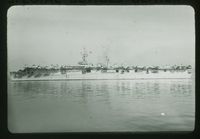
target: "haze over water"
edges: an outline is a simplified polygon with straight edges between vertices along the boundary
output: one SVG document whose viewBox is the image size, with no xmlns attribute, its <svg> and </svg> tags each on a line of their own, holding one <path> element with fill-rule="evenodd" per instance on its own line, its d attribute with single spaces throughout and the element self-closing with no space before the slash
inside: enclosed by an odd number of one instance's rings
<svg viewBox="0 0 200 139">
<path fill-rule="evenodd" d="M 124 131 L 129 131 L 133 132 L 142 131 L 191 131 L 194 129 L 195 111 L 194 87 L 191 80 L 81 80 L 77 81 L 24 81 L 8 82 L 8 127 L 11 132 L 79 132 Z"/>
</svg>

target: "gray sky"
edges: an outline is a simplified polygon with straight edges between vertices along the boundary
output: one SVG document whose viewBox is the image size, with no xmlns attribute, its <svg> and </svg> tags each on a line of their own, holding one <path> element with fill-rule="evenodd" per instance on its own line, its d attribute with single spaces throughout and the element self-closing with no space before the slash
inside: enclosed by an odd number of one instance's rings
<svg viewBox="0 0 200 139">
<path fill-rule="evenodd" d="M 109 57 L 111 63 L 134 65 L 147 65 L 186 64 L 194 64 L 195 54 L 195 43 L 194 10 L 189 6 L 14 6 L 9 9 L 7 14 L 8 20 L 8 66 L 9 70 L 17 70 L 26 64 L 30 65 L 35 64 L 45 65 L 56 64 L 76 65 L 81 59 L 80 53 L 83 47 L 92 52 L 88 57 L 88 61 L 92 63 L 102 62 L 105 52 Z"/>
</svg>

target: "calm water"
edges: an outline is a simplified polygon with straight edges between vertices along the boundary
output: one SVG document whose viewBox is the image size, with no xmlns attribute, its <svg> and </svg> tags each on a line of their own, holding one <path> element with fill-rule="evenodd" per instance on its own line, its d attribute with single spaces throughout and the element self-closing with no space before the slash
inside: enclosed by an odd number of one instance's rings
<svg viewBox="0 0 200 139">
<path fill-rule="evenodd" d="M 78 81 L 19 81 L 8 83 L 8 127 L 11 132 L 63 132 L 108 131 L 188 131 L 192 131 L 194 128 L 195 112 L 195 94 L 193 84 L 191 80 L 86 80 Z"/>
</svg>

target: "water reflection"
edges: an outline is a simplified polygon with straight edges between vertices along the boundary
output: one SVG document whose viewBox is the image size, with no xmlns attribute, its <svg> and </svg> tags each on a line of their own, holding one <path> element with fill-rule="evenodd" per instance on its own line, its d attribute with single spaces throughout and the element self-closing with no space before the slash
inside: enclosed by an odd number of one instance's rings
<svg viewBox="0 0 200 139">
<path fill-rule="evenodd" d="M 173 97 L 179 97 L 177 98 L 184 97 L 184 98 L 187 97 L 191 97 L 192 95 L 192 87 L 191 82 L 190 82 L 186 84 L 187 83 L 178 82 L 175 84 L 171 84 L 170 87 L 170 92 Z"/>
<path fill-rule="evenodd" d="M 84 131 L 84 129 L 96 130 L 100 129 L 105 130 L 129 131 L 136 130 L 142 131 L 147 130 L 189 129 L 193 126 L 194 116 L 194 94 L 191 81 L 175 80 L 105 80 L 92 80 L 84 81 L 78 80 L 80 81 L 38 81 L 16 82 L 12 82 L 8 83 L 8 101 L 10 116 L 16 116 L 8 120 L 16 122 L 16 127 L 20 128 L 24 130 L 33 128 L 38 130 L 36 123 L 40 122 L 41 117 L 49 117 L 48 124 L 55 128 L 56 126 L 61 124 L 68 129 L 71 127 Z M 159 114 L 163 112 L 167 114 L 164 117 Z M 30 124 L 35 124 L 36 127 L 26 126 Z M 31 110 L 27 113 L 24 111 Z M 23 116 L 23 120 L 19 119 Z M 43 128 L 45 132 L 45 124 Z M 29 117 L 33 118 L 30 121 Z M 59 118 L 57 117 L 59 113 Z"/>
<path fill-rule="evenodd" d="M 158 81 L 148 81 L 121 80 L 116 81 L 39 81 L 17 82 L 13 82 L 9 83 L 9 92 L 16 96 L 22 96 L 26 98 L 32 98 L 46 96 L 62 96 L 75 97 L 80 98 L 83 102 L 87 102 L 89 98 L 95 97 L 108 102 L 111 94 L 122 96 L 120 97 L 127 96 L 132 97 L 136 99 L 145 99 L 145 97 L 152 98 L 159 98 L 161 93 L 170 92 L 173 97 L 186 97 L 191 96 L 192 89 L 191 82 L 172 81 L 170 82 L 168 81 L 164 84 Z"/>
</svg>

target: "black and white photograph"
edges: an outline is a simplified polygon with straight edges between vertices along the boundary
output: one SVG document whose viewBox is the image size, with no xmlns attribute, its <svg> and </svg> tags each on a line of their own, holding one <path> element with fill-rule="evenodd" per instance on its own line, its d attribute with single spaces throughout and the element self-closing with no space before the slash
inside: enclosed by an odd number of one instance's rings
<svg viewBox="0 0 200 139">
<path fill-rule="evenodd" d="M 7 78 L 8 93 L 7 91 L 8 129 L 11 133 L 24 133 L 97 132 L 140 132 L 193 131 L 195 124 L 195 16 L 194 10 L 191 6 L 185 5 L 64 5 L 18 5 L 9 8 L 7 14 Z"/>
</svg>

